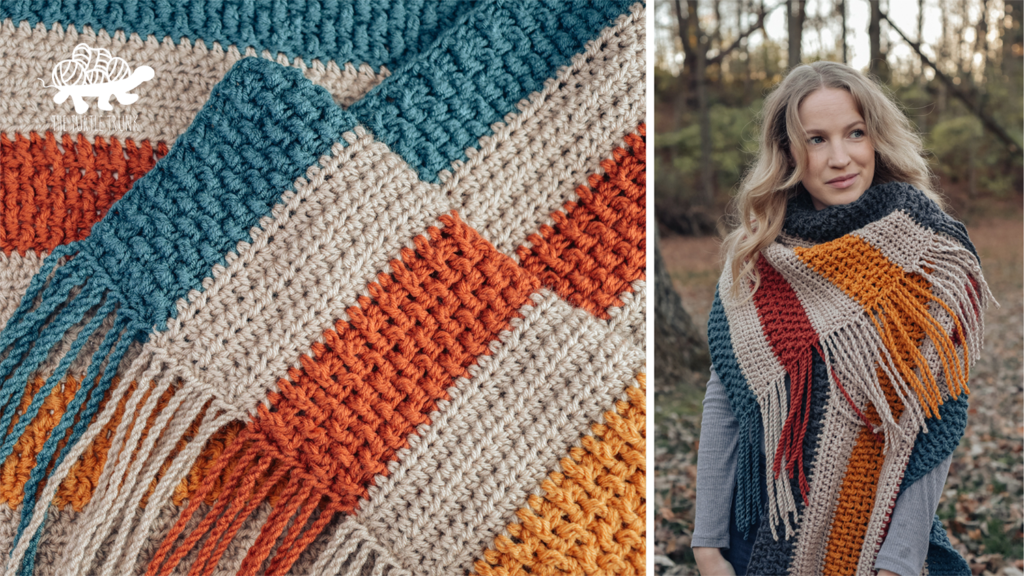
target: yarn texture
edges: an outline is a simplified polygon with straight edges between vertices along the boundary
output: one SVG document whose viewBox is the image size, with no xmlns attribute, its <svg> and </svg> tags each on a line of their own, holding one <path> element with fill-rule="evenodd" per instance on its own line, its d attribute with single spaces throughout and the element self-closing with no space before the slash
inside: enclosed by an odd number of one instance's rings
<svg viewBox="0 0 1024 576">
<path fill-rule="evenodd" d="M 48 125 L 56 103 L 12 83 L 13 99 L 0 105 L 7 131 L 0 138 L 0 475 L 0 542 L 4 574 L 431 574 L 512 572 L 642 574 L 645 568 L 644 355 L 646 191 L 644 5 L 630 1 L 604 0 L 577 6 L 559 2 L 244 3 L 158 2 L 151 6 L 78 3 L 72 7 L 13 1 L 0 8 L 0 62 L 21 75 L 93 54 L 154 70 L 154 79 L 138 87 L 134 127 L 66 132 Z M 507 534 L 528 534 L 529 550 L 511 551 Z"/>
<path fill-rule="evenodd" d="M 736 520 L 742 531 L 759 525 L 748 569 L 750 574 L 871 574 L 899 492 L 952 454 L 966 425 L 969 368 L 981 354 L 983 330 L 982 312 L 993 300 L 963 225 L 949 218 L 921 192 L 901 182 L 872 186 L 854 203 L 815 210 L 806 192 L 789 200 L 783 232 L 756 260 L 761 284 L 753 294 L 748 280 L 739 285 L 741 298 L 725 297 L 734 282 L 727 262 L 708 323 L 711 354 L 739 423 Z M 970 573 L 938 524 L 931 531 L 926 567 L 929 573 Z M 768 502 L 761 502 L 759 476 L 767 481 Z M 762 469 L 758 456 L 763 441 L 767 465 Z"/>
</svg>

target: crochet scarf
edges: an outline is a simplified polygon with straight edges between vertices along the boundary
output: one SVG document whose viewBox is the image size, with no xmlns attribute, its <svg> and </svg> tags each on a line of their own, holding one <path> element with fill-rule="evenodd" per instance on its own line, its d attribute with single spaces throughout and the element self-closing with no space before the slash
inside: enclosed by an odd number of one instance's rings
<svg viewBox="0 0 1024 576">
<path fill-rule="evenodd" d="M 874 185 L 852 204 L 815 210 L 805 190 L 788 202 L 782 234 L 756 259 L 761 284 L 751 295 L 752 281 L 741 282 L 738 298 L 728 296 L 734 281 L 727 261 L 709 319 L 708 332 L 713 365 L 723 382 L 740 427 L 735 516 L 742 531 L 759 524 L 748 570 L 752 574 L 871 574 L 899 491 L 918 479 L 953 452 L 966 425 L 969 370 L 982 349 L 982 311 L 992 299 L 964 226 L 949 217 L 920 191 L 904 183 Z M 932 573 L 971 574 L 966 564 L 952 548 L 936 516 L 926 564 Z M 766 482 L 768 502 L 761 502 L 761 482 Z"/>
<path fill-rule="evenodd" d="M 329 3 L 283 2 L 256 12 L 252 2 L 77 3 L 71 8 L 26 2 L 3 3 L 0 48 L 16 103 L 5 98 L 0 228 L 0 540 L 6 544 L 5 574 L 390 574 L 644 572 L 644 291 L 645 243 L 644 6 L 631 0 L 604 0 L 583 5 L 555 2 Z M 130 126 L 84 122 L 74 134 L 50 124 L 56 114 L 72 115 L 71 103 L 22 88 L 59 64 L 100 47 L 155 76 L 135 89 Z"/>
</svg>

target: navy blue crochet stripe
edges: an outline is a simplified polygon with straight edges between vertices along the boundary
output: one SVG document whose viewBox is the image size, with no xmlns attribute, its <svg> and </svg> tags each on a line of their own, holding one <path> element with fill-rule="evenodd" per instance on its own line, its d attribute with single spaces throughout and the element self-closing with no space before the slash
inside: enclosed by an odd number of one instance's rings
<svg viewBox="0 0 1024 576">
<path fill-rule="evenodd" d="M 978 257 L 977 251 L 968 236 L 965 226 L 946 214 L 920 191 L 908 184 L 900 182 L 873 185 L 857 200 L 850 204 L 831 206 L 819 211 L 814 208 L 809 194 L 800 186 L 801 192 L 788 201 L 784 226 L 785 232 L 816 243 L 831 241 L 880 219 L 898 210 L 902 211 L 924 228 L 950 236 Z"/>
<path fill-rule="evenodd" d="M 816 465 L 819 444 L 824 427 L 824 421 L 829 397 L 833 389 L 827 376 L 825 363 L 814 349 L 812 355 L 811 408 L 810 419 L 802 450 L 807 478 L 812 478 Z M 748 567 L 748 574 L 788 574 L 796 553 L 797 537 L 775 541 L 768 525 L 767 507 L 764 508 Z M 794 480 L 791 484 L 792 495 L 796 504 L 798 517 L 802 517 L 805 507 L 798 483 Z M 790 380 L 787 375 L 787 392 Z M 766 482 L 766 478 L 762 477 L 760 482 Z"/>
<path fill-rule="evenodd" d="M 286 189 L 359 122 L 406 159 L 424 180 L 437 182 L 437 172 L 466 155 L 463 151 L 491 132 L 490 125 L 514 110 L 515 104 L 541 85 L 628 6 L 625 0 L 610 0 L 573 11 L 573 5 L 556 3 L 549 7 L 531 3 L 482 7 L 409 66 L 402 68 L 348 111 L 335 106 L 329 94 L 296 71 L 262 59 L 242 59 L 213 90 L 207 103 L 169 153 L 122 198 L 77 249 L 98 262 L 97 280 L 119 294 L 129 314 L 144 325 L 164 329 L 168 316 L 176 316 L 175 302 L 200 285 L 215 264 L 225 264 L 224 258 L 272 208 Z"/>
<path fill-rule="evenodd" d="M 38 0 L 6 0 L 0 3 L 0 19 L 11 18 L 16 24 L 24 20 L 33 26 L 42 22 L 48 30 L 56 23 L 76 26 L 80 32 L 86 24 L 97 31 L 137 33 L 144 39 L 153 34 L 159 41 L 169 36 L 176 45 L 184 39 L 204 41 L 207 47 L 218 41 L 224 47 L 234 45 L 243 50 L 247 47 L 285 54 L 290 58 L 316 59 L 391 67 L 405 59 L 426 50 L 449 25 L 472 9 L 481 0 L 325 0 L 156 0 L 124 2 L 106 0 L 81 0 L 74 2 L 46 2 Z"/>
<path fill-rule="evenodd" d="M 733 349 L 728 322 L 717 288 L 708 322 L 708 338 L 712 365 L 724 385 L 732 411 L 739 424 L 740 434 L 737 445 L 736 514 L 737 526 L 748 539 L 750 533 L 758 524 L 762 506 L 759 482 L 763 482 L 766 472 L 761 460 L 761 451 L 763 447 L 763 429 L 759 407 L 755 395 L 748 387 Z"/>
<path fill-rule="evenodd" d="M 962 395 L 955 400 L 948 400 L 939 407 L 939 415 L 941 419 L 931 418 L 926 421 L 928 432 L 919 431 L 900 487 L 901 491 L 922 477 L 953 453 L 965 431 L 969 404 L 967 395 Z"/>
</svg>

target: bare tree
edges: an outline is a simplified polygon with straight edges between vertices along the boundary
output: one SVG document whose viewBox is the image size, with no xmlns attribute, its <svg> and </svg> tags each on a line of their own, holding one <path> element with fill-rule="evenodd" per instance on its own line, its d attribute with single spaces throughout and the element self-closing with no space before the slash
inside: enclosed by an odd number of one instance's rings
<svg viewBox="0 0 1024 576">
<path fill-rule="evenodd" d="M 786 4 L 788 19 L 788 65 L 791 70 L 802 62 L 801 55 L 802 37 L 805 15 L 805 0 L 786 0 Z"/>
<path fill-rule="evenodd" d="M 869 34 L 870 57 L 869 64 L 869 73 L 874 76 L 879 77 L 881 70 L 881 65 L 880 28 L 880 0 L 869 0 L 870 7 Z"/>
<path fill-rule="evenodd" d="M 691 78 L 696 90 L 701 140 L 701 170 L 700 175 L 702 200 L 705 205 L 713 205 L 715 193 L 715 171 L 712 156 L 712 144 L 707 83 L 707 68 L 712 65 L 721 63 L 725 57 L 736 49 L 753 32 L 763 28 L 766 12 L 762 3 L 758 15 L 758 19 L 750 28 L 739 33 L 738 37 L 727 47 L 720 49 L 713 58 L 708 58 L 708 53 L 712 46 L 714 37 L 720 37 L 721 21 L 715 21 L 715 30 L 709 33 L 703 30 L 698 20 L 699 0 L 688 0 L 685 11 L 679 0 L 674 0 L 679 33 L 684 52 L 684 74 Z"/>
<path fill-rule="evenodd" d="M 848 47 L 847 34 L 847 15 L 846 0 L 838 0 L 838 9 L 841 20 L 841 31 L 842 53 L 842 60 L 844 64 L 848 64 L 848 55 L 847 51 Z"/>
</svg>

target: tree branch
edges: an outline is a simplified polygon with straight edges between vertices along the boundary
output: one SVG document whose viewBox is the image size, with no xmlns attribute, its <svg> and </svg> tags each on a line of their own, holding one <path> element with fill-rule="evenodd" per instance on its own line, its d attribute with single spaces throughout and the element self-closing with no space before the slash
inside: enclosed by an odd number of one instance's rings
<svg viewBox="0 0 1024 576">
<path fill-rule="evenodd" d="M 961 100 L 972 113 L 979 117 L 983 124 L 987 128 L 1006 144 L 1012 154 L 1018 153 L 1022 148 L 1021 144 L 1014 139 L 1004 128 L 985 112 L 961 89 L 928 58 L 920 49 L 920 44 L 912 41 L 889 19 L 886 13 L 882 12 L 880 17 L 887 21 L 892 28 L 915 50 L 923 62 L 933 69 L 936 75 L 947 87 L 951 92 Z"/>
<path fill-rule="evenodd" d="M 726 56 L 740 45 L 741 41 L 756 31 L 763 28 L 766 16 L 781 5 L 776 5 L 770 9 L 766 10 L 762 7 L 757 13 L 759 19 L 747 30 L 741 33 L 731 45 L 718 53 L 715 57 L 708 60 L 707 65 L 709 66 L 713 64 L 721 62 Z"/>
</svg>

